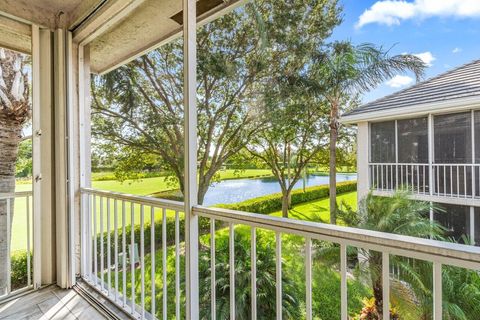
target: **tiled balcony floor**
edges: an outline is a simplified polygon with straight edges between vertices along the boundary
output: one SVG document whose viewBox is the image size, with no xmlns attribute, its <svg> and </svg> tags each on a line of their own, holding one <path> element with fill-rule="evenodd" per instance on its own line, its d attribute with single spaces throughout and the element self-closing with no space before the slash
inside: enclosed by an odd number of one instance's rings
<svg viewBox="0 0 480 320">
<path fill-rule="evenodd" d="M 53 285 L 37 291 L 36 291 L 7 302 L 0 304 L 0 320 L 8 320 L 39 319 L 44 320 L 51 319 L 76 320 L 109 319 L 96 309 L 86 300 L 74 290 L 65 290 Z"/>
</svg>

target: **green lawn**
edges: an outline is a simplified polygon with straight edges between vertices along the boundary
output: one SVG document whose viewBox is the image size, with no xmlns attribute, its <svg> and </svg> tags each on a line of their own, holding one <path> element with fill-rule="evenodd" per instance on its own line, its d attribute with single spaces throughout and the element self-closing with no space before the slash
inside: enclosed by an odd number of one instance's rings
<svg viewBox="0 0 480 320">
<path fill-rule="evenodd" d="M 157 192 L 171 189 L 176 187 L 168 183 L 163 176 L 162 177 L 147 178 L 136 181 L 126 181 L 122 183 L 118 181 L 92 181 L 93 188 L 124 193 L 139 195 L 148 195 Z M 27 238 L 25 233 L 27 222 L 26 211 L 26 198 L 20 198 L 15 203 L 15 208 L 12 226 L 12 238 L 11 247 L 13 251 L 18 250 L 26 250 L 27 246 Z M 229 170 L 220 171 L 220 179 L 251 178 L 271 175 L 271 171 L 264 169 L 250 169 L 241 171 Z M 23 181 L 15 186 L 17 192 L 32 190 L 32 185 Z M 103 226 L 105 231 L 107 226 L 107 207 L 106 202 L 103 205 Z M 140 223 L 140 207 L 136 205 L 134 209 L 135 215 L 134 224 Z M 97 223 L 98 229 L 100 232 L 100 204 L 97 202 Z M 146 208 L 145 215 L 145 222 L 150 222 L 150 208 Z M 130 225 L 130 207 L 127 203 L 126 209 L 127 215 L 127 225 Z M 160 220 L 162 216 L 160 209 L 155 209 L 155 220 Z M 113 201 L 111 204 L 111 225 L 113 228 Z M 174 216 L 174 211 L 167 210 L 167 214 L 170 218 Z M 119 226 L 121 221 L 120 208 L 119 203 Z M 30 210 L 30 218 L 32 213 Z"/>
<path fill-rule="evenodd" d="M 289 218 L 303 220 L 322 222 L 328 223 L 330 218 L 330 207 L 328 198 L 324 198 L 317 200 L 313 201 L 294 206 L 289 213 Z M 357 209 L 357 192 L 352 192 L 338 195 L 337 200 L 340 205 L 344 201 L 349 205 L 355 210 Z M 271 214 L 271 215 L 276 216 L 282 216 L 282 211 L 278 211 Z"/>
<path fill-rule="evenodd" d="M 140 182 L 126 182 L 122 183 L 115 181 L 96 181 L 92 183 L 94 188 L 132 194 L 145 195 L 151 194 L 160 188 L 164 188 L 168 187 L 164 177 L 142 179 Z M 318 200 L 295 206 L 290 212 L 290 218 L 296 219 L 329 222 L 329 202 L 327 198 Z M 26 214 L 26 200 L 25 198 L 16 200 L 12 231 L 12 250 L 24 250 L 27 246 L 27 240 L 25 233 L 27 221 Z M 339 202 L 345 201 L 356 209 L 356 192 L 352 192 L 338 196 Z M 245 170 L 240 173 L 240 177 L 250 177 L 268 175 L 270 170 Z M 221 179 L 231 179 L 239 176 L 233 170 L 221 171 Z M 106 201 L 103 204 L 103 230 L 107 230 L 107 206 Z M 15 191 L 26 191 L 31 190 L 31 185 L 25 184 L 18 184 Z M 135 215 L 134 224 L 140 223 L 140 207 L 136 205 L 134 209 Z M 100 230 L 100 204 L 97 200 L 97 226 L 99 232 Z M 150 222 L 150 208 L 145 207 L 145 223 Z M 127 225 L 130 225 L 130 207 L 127 203 L 126 210 Z M 162 220 L 162 215 L 160 209 L 155 209 L 155 220 Z M 121 226 L 121 204 L 118 202 L 118 222 Z M 111 202 L 111 218 L 110 225 L 113 229 L 113 202 Z M 173 217 L 175 212 L 168 210 L 167 217 Z M 277 216 L 281 216 L 281 211 L 271 214 Z"/>
<path fill-rule="evenodd" d="M 159 192 L 178 188 L 179 187 L 166 180 L 166 177 L 157 177 L 153 178 L 147 178 L 136 181 L 132 180 L 128 180 L 123 183 L 115 180 L 101 181 L 93 181 L 92 184 L 93 188 L 138 195 L 148 195 Z M 241 171 L 229 170 L 219 171 L 220 179 L 223 180 L 241 178 L 253 178 L 267 176 L 272 176 L 271 171 L 266 169 L 248 169 Z"/>
</svg>

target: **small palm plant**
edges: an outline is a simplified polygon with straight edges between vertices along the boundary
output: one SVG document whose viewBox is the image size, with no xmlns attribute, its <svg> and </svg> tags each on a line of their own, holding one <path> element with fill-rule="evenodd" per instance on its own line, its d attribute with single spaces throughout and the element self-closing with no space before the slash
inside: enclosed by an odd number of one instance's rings
<svg viewBox="0 0 480 320">
<path fill-rule="evenodd" d="M 348 208 L 346 210 L 338 209 L 338 217 L 346 224 L 353 227 L 384 232 L 424 238 L 428 238 L 441 239 L 445 230 L 437 223 L 429 220 L 429 212 L 431 208 L 431 204 L 427 202 L 410 200 L 408 191 L 399 190 L 391 197 L 377 197 L 370 193 L 361 201 L 357 214 Z M 383 311 L 382 257 L 380 252 L 371 250 L 350 248 L 348 253 L 357 257 L 358 274 L 365 274 L 369 276 L 366 281 L 371 283 L 374 300 L 374 308 L 369 308 L 374 311 L 373 319 L 381 319 Z M 402 257 L 392 256 L 390 264 L 399 271 L 399 274 L 411 275 L 411 272 L 414 272 L 411 261 Z M 397 293 L 401 290 L 405 293 L 403 286 Z M 392 290 L 398 287 L 399 286 L 392 286 Z M 413 282 L 414 276 L 409 279 Z"/>
<path fill-rule="evenodd" d="M 258 319 L 274 319 L 276 314 L 276 305 L 275 240 L 267 234 L 258 230 L 256 239 L 257 247 L 257 315 Z M 251 319 L 251 292 L 250 288 L 251 278 L 251 270 L 250 241 L 249 230 L 236 228 L 235 233 L 235 243 L 234 247 L 235 253 L 235 319 Z M 216 318 L 221 319 L 228 319 L 230 315 L 230 287 L 229 238 L 227 233 L 219 231 L 216 237 Z M 200 277 L 202 281 L 200 287 L 200 319 L 211 319 L 210 301 L 211 284 L 210 249 L 200 251 Z M 282 274 L 283 297 L 282 298 L 283 316 L 288 319 L 297 319 L 301 318 L 298 287 L 289 275 L 286 268 Z"/>
</svg>

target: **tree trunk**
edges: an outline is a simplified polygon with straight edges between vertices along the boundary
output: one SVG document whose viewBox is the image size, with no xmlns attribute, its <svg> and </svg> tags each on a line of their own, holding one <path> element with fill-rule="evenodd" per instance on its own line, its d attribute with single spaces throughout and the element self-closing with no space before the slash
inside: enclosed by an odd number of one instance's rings
<svg viewBox="0 0 480 320">
<path fill-rule="evenodd" d="M 288 218 L 289 212 L 289 202 L 291 191 L 289 190 L 285 190 L 287 191 L 282 191 L 282 215 L 284 218 Z"/>
<path fill-rule="evenodd" d="M 15 171 L 19 144 L 21 136 L 21 126 L 16 123 L 9 123 L 5 119 L 0 119 L 0 193 L 15 193 Z M 7 226 L 7 200 L 0 200 L 0 296 L 7 293 L 7 279 L 11 276 L 7 273 L 8 269 L 8 256 L 10 252 L 11 231 L 10 238 L 7 238 L 7 229 L 11 230 L 13 215 L 14 201 L 10 200 L 10 222 Z"/>
<path fill-rule="evenodd" d="M 330 224 L 336 224 L 336 213 L 337 209 L 336 196 L 336 146 L 338 135 L 338 120 L 337 122 L 338 114 L 338 110 L 335 104 L 331 109 L 330 130 L 330 150 L 329 173 L 329 186 L 330 208 Z"/>
<path fill-rule="evenodd" d="M 372 284 L 373 294 L 375 301 L 375 309 L 377 313 L 377 318 L 382 320 L 383 314 L 383 295 L 382 262 L 382 257 L 380 253 L 376 252 L 370 251 L 370 257 L 368 261 L 370 270 L 370 276 Z"/>
</svg>

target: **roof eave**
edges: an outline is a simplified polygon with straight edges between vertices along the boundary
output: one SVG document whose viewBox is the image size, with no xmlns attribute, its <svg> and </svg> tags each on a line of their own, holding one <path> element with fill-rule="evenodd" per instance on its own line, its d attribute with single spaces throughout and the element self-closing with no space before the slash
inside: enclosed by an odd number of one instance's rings
<svg viewBox="0 0 480 320">
<path fill-rule="evenodd" d="M 366 121 L 376 121 L 419 116 L 431 113 L 445 113 L 480 108 L 480 96 L 475 96 L 473 97 L 437 102 L 415 105 L 394 109 L 378 110 L 348 115 L 340 118 L 340 122 L 347 125 L 350 125 Z"/>
</svg>

